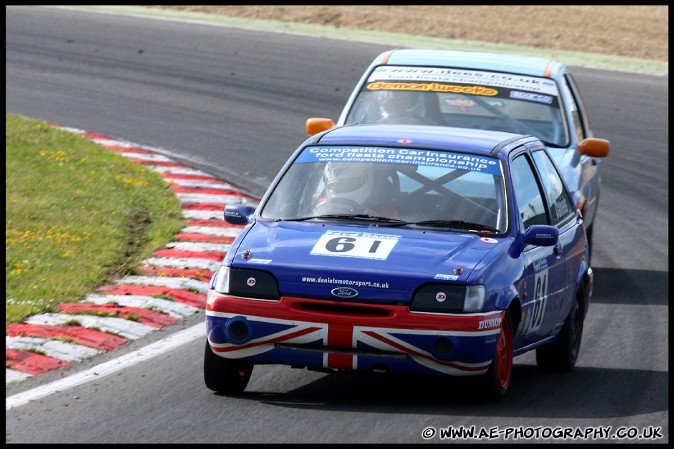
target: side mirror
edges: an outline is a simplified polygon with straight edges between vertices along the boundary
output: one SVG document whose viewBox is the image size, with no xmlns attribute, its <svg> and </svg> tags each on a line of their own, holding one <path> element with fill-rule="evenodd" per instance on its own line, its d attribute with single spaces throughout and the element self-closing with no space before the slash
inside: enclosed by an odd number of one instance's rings
<svg viewBox="0 0 674 449">
<path fill-rule="evenodd" d="M 335 127 L 335 123 L 332 119 L 326 118 L 309 118 L 306 122 L 306 131 L 309 136 L 312 136 L 319 133 Z"/>
<path fill-rule="evenodd" d="M 607 156 L 609 152 L 610 144 L 609 140 L 594 138 L 587 138 L 580 142 L 578 146 L 578 150 L 581 155 L 584 154 L 593 157 L 602 158 Z"/>
<path fill-rule="evenodd" d="M 224 219 L 227 223 L 237 225 L 246 225 L 252 221 L 252 216 L 256 209 L 248 205 L 234 204 L 227 204 L 224 209 Z"/>
<path fill-rule="evenodd" d="M 553 246 L 557 244 L 559 239 L 559 231 L 556 227 L 547 225 L 532 225 L 526 230 L 524 238 L 524 244 L 530 244 L 538 246 Z"/>
</svg>

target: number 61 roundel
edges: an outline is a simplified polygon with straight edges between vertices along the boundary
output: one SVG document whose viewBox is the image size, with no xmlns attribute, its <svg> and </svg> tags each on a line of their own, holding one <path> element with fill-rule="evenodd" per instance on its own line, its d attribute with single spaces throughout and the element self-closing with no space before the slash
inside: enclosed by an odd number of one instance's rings
<svg viewBox="0 0 674 449">
<path fill-rule="evenodd" d="M 328 231 L 317 241 L 310 254 L 315 255 L 362 258 L 381 260 L 385 260 L 389 255 L 391 251 L 398 241 L 399 236 L 391 235 L 374 234 L 363 232 L 356 232 Z"/>
</svg>

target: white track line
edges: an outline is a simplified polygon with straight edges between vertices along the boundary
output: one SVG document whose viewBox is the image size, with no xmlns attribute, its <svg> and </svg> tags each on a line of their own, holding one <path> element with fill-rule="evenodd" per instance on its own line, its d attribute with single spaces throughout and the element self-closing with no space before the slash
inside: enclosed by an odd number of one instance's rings
<svg viewBox="0 0 674 449">
<path fill-rule="evenodd" d="M 103 377 L 176 348 L 197 338 L 202 338 L 206 336 L 205 323 L 201 323 L 172 335 L 138 350 L 101 364 L 87 370 L 72 375 L 54 382 L 31 389 L 6 398 L 6 411 L 38 399 L 90 381 L 99 379 Z"/>
</svg>

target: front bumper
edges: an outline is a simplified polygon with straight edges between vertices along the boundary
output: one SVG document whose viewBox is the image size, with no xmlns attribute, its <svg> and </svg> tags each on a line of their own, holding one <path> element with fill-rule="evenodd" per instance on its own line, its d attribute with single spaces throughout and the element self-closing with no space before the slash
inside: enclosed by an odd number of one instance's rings
<svg viewBox="0 0 674 449">
<path fill-rule="evenodd" d="M 282 297 L 279 301 L 244 298 L 219 294 L 209 289 L 206 312 L 207 334 L 209 343 L 214 353 L 226 358 L 251 360 L 255 363 L 280 364 L 313 369 L 440 373 L 459 376 L 484 374 L 487 370 L 495 353 L 496 343 L 505 311 L 467 314 L 449 314 L 410 312 L 407 306 L 374 304 L 289 297 Z"/>
</svg>

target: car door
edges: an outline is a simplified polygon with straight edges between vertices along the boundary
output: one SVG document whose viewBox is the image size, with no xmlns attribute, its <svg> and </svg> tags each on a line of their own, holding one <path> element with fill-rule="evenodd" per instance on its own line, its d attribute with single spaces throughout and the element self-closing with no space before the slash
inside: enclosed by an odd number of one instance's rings
<svg viewBox="0 0 674 449">
<path fill-rule="evenodd" d="M 575 297 L 576 279 L 581 259 L 583 258 L 585 246 L 582 234 L 583 230 L 578 221 L 578 217 L 569 194 L 557 169 L 547 152 L 541 147 L 531 152 L 535 166 L 539 175 L 548 206 L 548 211 L 551 223 L 559 229 L 559 241 L 558 246 L 565 265 L 563 285 L 560 285 L 560 295 L 557 295 L 559 314 L 557 318 L 557 329 L 561 327 Z"/>
<path fill-rule="evenodd" d="M 565 288 L 565 268 L 561 243 L 553 247 L 527 245 L 520 256 L 523 260 L 524 271 L 518 289 L 522 305 L 522 318 L 518 330 L 521 346 L 527 346 L 551 335 L 557 323 L 560 305 Z M 552 223 L 544 190 L 530 155 L 525 152 L 513 157 L 511 164 L 512 184 L 515 200 L 515 211 L 518 213 L 523 233 L 530 225 L 551 225 Z"/>
</svg>

